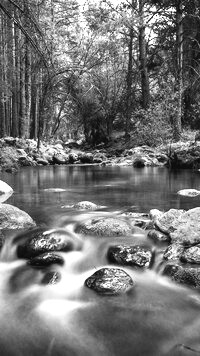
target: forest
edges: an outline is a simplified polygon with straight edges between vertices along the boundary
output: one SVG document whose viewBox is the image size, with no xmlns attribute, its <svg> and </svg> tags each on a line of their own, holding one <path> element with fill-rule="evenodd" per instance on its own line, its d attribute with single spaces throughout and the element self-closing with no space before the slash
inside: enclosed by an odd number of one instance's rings
<svg viewBox="0 0 200 356">
<path fill-rule="evenodd" d="M 116 0 L 81 1 L 75 0 L 0 0 L 0 7 L 0 137 L 8 136 L 41 140 L 49 140 L 56 137 L 62 140 L 83 138 L 88 144 L 93 145 L 111 140 L 115 132 L 121 133 L 126 140 L 134 139 L 135 144 L 157 145 L 168 140 L 177 141 L 181 138 L 183 129 L 200 130 L 200 2 L 196 0 Z"/>
</svg>

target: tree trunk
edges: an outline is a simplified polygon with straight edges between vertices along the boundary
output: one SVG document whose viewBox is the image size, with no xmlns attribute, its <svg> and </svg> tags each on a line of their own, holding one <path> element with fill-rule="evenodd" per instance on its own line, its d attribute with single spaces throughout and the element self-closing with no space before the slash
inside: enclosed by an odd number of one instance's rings
<svg viewBox="0 0 200 356">
<path fill-rule="evenodd" d="M 176 77 L 177 85 L 177 92 L 178 96 L 177 107 L 177 114 L 175 118 L 174 119 L 174 138 L 176 141 L 180 140 L 182 127 L 181 129 L 182 108 L 182 104 L 183 82 L 183 23 L 182 4 L 182 0 L 178 0 L 176 6 L 176 35 L 177 57 L 177 79 Z"/>
<path fill-rule="evenodd" d="M 130 136 L 130 126 L 132 110 L 132 91 L 133 71 L 133 28 L 131 27 L 129 34 L 129 44 L 128 48 L 129 54 L 128 65 L 128 69 L 126 82 L 127 86 L 127 108 L 126 112 L 125 131 L 125 137 L 127 140 Z"/>
<path fill-rule="evenodd" d="M 142 100 L 142 108 L 147 109 L 149 105 L 150 99 L 149 78 L 147 67 L 147 61 L 146 44 L 145 33 L 144 12 L 144 5 L 145 1 L 143 0 L 139 0 L 139 54 L 140 64 L 141 80 Z"/>
</svg>

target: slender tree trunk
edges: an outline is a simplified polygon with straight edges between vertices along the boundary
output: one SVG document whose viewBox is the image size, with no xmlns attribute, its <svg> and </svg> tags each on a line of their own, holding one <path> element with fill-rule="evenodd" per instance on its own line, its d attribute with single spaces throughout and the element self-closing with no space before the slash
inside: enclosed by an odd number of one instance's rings
<svg viewBox="0 0 200 356">
<path fill-rule="evenodd" d="M 25 113 L 25 118 L 26 122 L 25 129 L 25 137 L 28 138 L 30 137 L 30 125 L 31 107 L 31 53 L 28 42 L 26 39 L 25 56 L 25 91 L 26 101 L 25 106 L 26 104 Z"/>
<path fill-rule="evenodd" d="M 132 91 L 133 71 L 133 28 L 131 28 L 129 34 L 129 41 L 128 50 L 129 54 L 128 65 L 128 69 L 126 82 L 127 86 L 127 108 L 126 112 L 125 131 L 125 136 L 127 140 L 130 136 L 130 126 L 132 110 L 132 102 L 133 100 L 132 95 Z"/>
<path fill-rule="evenodd" d="M 183 25 L 182 4 L 182 0 L 178 0 L 176 6 L 176 34 L 177 56 L 177 89 L 178 97 L 177 114 L 175 118 L 174 119 L 174 138 L 177 142 L 180 138 L 181 136 L 182 124 L 181 126 L 182 110 L 182 104 L 183 82 Z"/>
<path fill-rule="evenodd" d="M 16 57 L 16 49 L 15 34 L 16 36 L 15 30 L 15 26 L 13 22 L 12 24 L 12 92 L 11 105 L 12 109 L 11 116 L 12 117 L 11 122 L 11 135 L 14 137 L 18 136 L 19 132 L 18 131 L 18 119 L 17 100 L 17 76 Z"/>
<path fill-rule="evenodd" d="M 26 68 L 25 63 L 25 42 L 23 37 L 23 45 L 21 49 L 21 53 L 20 70 L 20 137 L 24 138 L 26 135 L 26 94 L 25 77 L 26 79 L 25 72 Z"/>
<path fill-rule="evenodd" d="M 139 50 L 140 66 L 141 76 L 141 80 L 142 100 L 142 108 L 147 109 L 149 105 L 150 99 L 149 78 L 147 67 L 147 61 L 146 44 L 145 33 L 144 12 L 144 0 L 139 0 Z"/>
</svg>

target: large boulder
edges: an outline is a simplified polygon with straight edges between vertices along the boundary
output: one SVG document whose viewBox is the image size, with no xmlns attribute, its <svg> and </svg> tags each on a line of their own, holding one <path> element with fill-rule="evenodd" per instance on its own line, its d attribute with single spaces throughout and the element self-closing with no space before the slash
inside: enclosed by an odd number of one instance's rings
<svg viewBox="0 0 200 356">
<path fill-rule="evenodd" d="M 171 231 L 174 231 L 176 225 L 179 218 L 184 212 L 184 210 L 175 209 L 171 209 L 168 211 L 164 213 L 156 209 L 152 209 L 151 211 L 150 209 L 150 216 L 152 219 L 156 227 L 162 232 L 166 234 L 170 234 Z"/>
<path fill-rule="evenodd" d="M 189 210 L 185 212 L 178 217 L 176 221 L 173 222 L 172 227 L 170 234 L 170 235 L 172 242 L 181 244 L 186 245 L 192 245 L 200 243 L 200 207 L 198 207 Z"/>
<path fill-rule="evenodd" d="M 77 225 L 75 231 L 78 233 L 85 235 L 97 236 L 104 237 L 108 237 L 125 236 L 129 235 L 138 229 L 137 231 L 141 232 L 144 236 L 144 232 L 140 229 L 136 227 L 135 229 L 128 221 L 122 219 L 110 217 L 106 218 L 96 218 L 90 219 Z"/>
<path fill-rule="evenodd" d="M 150 215 L 156 227 L 161 231 L 169 235 L 170 239 L 173 244 L 192 245 L 200 243 L 200 207 L 196 207 L 187 211 L 175 209 L 171 209 L 167 212 L 163 213 L 156 209 L 150 210 Z"/>
<path fill-rule="evenodd" d="M 8 184 L 3 181 L 0 180 L 0 203 L 4 202 L 5 201 L 13 194 L 13 190 Z"/>
<path fill-rule="evenodd" d="M 108 258 L 111 263 L 116 263 L 122 265 L 126 265 L 134 267 L 150 267 L 150 265 L 152 258 L 152 253 L 150 249 L 144 246 L 136 245 L 132 246 L 126 245 L 119 245 L 115 246 L 111 246 L 108 251 Z"/>
<path fill-rule="evenodd" d="M 124 270 L 115 268 L 101 268 L 88 278 L 86 279 L 85 284 L 88 288 L 90 288 L 99 294 L 106 295 L 116 295 L 127 292 L 133 287 L 134 283 L 132 279 Z"/>
<path fill-rule="evenodd" d="M 0 229 L 11 229 L 30 228 L 36 226 L 36 225 L 32 218 L 25 212 L 14 206 L 7 204 L 0 204 Z"/>
<path fill-rule="evenodd" d="M 41 255 L 45 253 L 56 251 L 62 251 L 66 252 L 74 249 L 75 243 L 72 236 L 70 236 L 66 230 L 60 229 L 55 229 L 47 231 L 39 230 L 27 232 L 27 237 L 26 241 L 18 245 L 17 252 L 18 257 L 28 259 Z"/>
</svg>

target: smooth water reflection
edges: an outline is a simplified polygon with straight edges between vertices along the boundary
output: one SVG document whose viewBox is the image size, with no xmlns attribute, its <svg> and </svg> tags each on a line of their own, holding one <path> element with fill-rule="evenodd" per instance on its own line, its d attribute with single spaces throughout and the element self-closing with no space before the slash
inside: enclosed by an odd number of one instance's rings
<svg viewBox="0 0 200 356">
<path fill-rule="evenodd" d="M 1 179 L 8 183 L 14 190 L 14 194 L 7 202 L 22 208 L 39 221 L 48 219 L 50 213 L 51 219 L 55 215 L 64 213 L 59 209 L 64 205 L 72 205 L 83 200 L 87 200 L 95 203 L 99 205 L 107 206 L 108 210 L 119 210 L 132 207 L 132 210 L 142 212 L 149 212 L 150 209 L 155 208 L 165 211 L 171 208 L 188 209 L 193 207 L 200 206 L 200 197 L 185 197 L 177 195 L 178 190 L 188 188 L 200 189 L 200 172 L 195 172 L 187 170 L 171 171 L 165 168 L 149 167 L 138 169 L 131 167 L 72 166 L 49 166 L 51 167 L 24 168 L 14 175 L 10 175 L 5 173 L 1 173 Z M 61 188 L 66 191 L 52 193 L 48 188 Z"/>
</svg>

